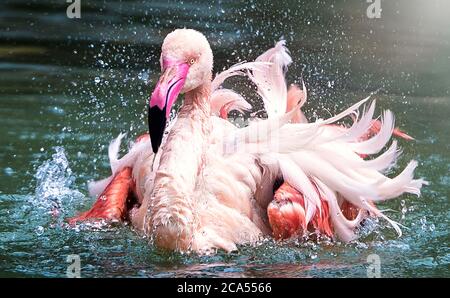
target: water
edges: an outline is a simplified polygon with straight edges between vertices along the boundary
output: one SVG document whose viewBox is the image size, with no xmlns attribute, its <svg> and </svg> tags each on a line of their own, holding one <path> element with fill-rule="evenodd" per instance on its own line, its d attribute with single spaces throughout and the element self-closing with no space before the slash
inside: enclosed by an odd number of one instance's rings
<svg viewBox="0 0 450 298">
<path fill-rule="evenodd" d="M 66 1 L 46 1 L 16 0 L 1 2 L 0 42 L 0 276 L 66 276 L 68 254 L 80 254 L 82 276 L 222 276 L 293 277 L 366 276 L 368 255 L 380 255 L 382 276 L 449 276 L 450 253 L 448 232 L 450 171 L 450 21 L 446 15 L 450 7 L 447 1 L 413 1 L 383 2 L 381 19 L 367 19 L 365 1 L 282 1 L 278 3 L 209 1 L 185 1 L 181 4 L 168 4 L 164 1 L 82 1 L 82 18 L 70 20 L 65 17 Z M 241 247 L 238 253 L 200 256 L 160 252 L 152 247 L 128 226 L 123 224 L 83 226 L 73 229 L 65 226 L 63 219 L 88 208 L 94 200 L 87 196 L 86 182 L 109 175 L 106 150 L 108 142 L 120 132 L 127 132 L 129 141 L 146 129 L 145 104 L 158 73 L 158 49 L 163 37 L 174 28 L 186 26 L 200 30 L 208 36 L 214 52 L 216 73 L 238 61 L 253 59 L 284 37 L 295 61 L 288 74 L 290 82 L 299 82 L 302 76 L 308 85 L 309 96 L 306 111 L 308 117 L 324 117 L 374 92 L 380 106 L 394 110 L 397 125 L 415 137 L 415 142 L 400 141 L 404 151 L 399 167 L 413 157 L 421 163 L 416 173 L 431 182 L 419 199 L 409 195 L 382 205 L 383 209 L 393 209 L 391 217 L 408 227 L 400 239 L 384 222 L 374 222 L 361 240 L 350 244 L 319 242 L 292 242 L 281 244 L 268 240 L 257 247 Z M 247 97 L 259 111 L 261 105 L 252 93 L 246 92 Z M 242 89 L 246 83 L 231 79 L 230 84 Z"/>
</svg>

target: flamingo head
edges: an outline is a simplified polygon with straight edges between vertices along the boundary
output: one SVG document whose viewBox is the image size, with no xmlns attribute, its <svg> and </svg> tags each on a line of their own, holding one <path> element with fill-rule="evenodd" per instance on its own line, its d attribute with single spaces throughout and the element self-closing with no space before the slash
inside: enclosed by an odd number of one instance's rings
<svg viewBox="0 0 450 298">
<path fill-rule="evenodd" d="M 212 51 L 208 42 L 205 36 L 199 32 L 191 29 L 177 29 L 166 36 L 163 42 L 160 60 L 161 68 L 162 73 L 154 90 L 150 98 L 148 118 L 150 134 L 153 152 L 156 153 L 161 143 L 167 120 L 169 117 L 171 109 L 179 94 L 188 92 L 195 89 L 211 79 L 212 75 L 213 59 Z"/>
</svg>

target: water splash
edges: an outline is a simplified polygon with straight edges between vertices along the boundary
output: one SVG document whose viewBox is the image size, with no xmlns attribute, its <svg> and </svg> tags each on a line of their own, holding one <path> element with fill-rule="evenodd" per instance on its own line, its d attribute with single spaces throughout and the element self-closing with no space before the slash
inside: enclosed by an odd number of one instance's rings
<svg viewBox="0 0 450 298">
<path fill-rule="evenodd" d="M 30 202 L 33 206 L 44 210 L 53 215 L 58 215 L 65 212 L 66 207 L 71 206 L 74 200 L 78 200 L 84 197 L 84 195 L 74 188 L 75 177 L 71 169 L 63 147 L 54 147 L 55 152 L 49 160 L 43 162 L 38 168 L 35 175 L 36 183 L 35 196 L 30 198 Z"/>
<path fill-rule="evenodd" d="M 420 227 L 422 233 L 433 232 L 434 232 L 435 228 L 435 225 L 427 220 L 426 216 L 422 216 L 419 221 Z"/>
<path fill-rule="evenodd" d="M 364 219 L 363 223 L 358 227 L 357 231 L 358 239 L 363 239 L 371 235 L 375 236 L 375 237 L 379 235 L 380 233 L 380 229 L 384 228 L 382 223 L 380 223 L 380 219 L 375 217 L 369 217 L 365 219 Z M 382 237 L 382 235 L 379 236 Z"/>
</svg>

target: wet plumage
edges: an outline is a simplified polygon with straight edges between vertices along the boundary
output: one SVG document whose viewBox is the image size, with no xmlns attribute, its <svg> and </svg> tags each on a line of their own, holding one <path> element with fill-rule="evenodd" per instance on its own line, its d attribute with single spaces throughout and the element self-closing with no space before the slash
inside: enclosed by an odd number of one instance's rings
<svg viewBox="0 0 450 298">
<path fill-rule="evenodd" d="M 135 142 L 128 153 L 119 159 L 117 155 L 122 135 L 110 145 L 111 177 L 90 186 L 92 195 L 112 193 L 106 199 L 120 203 L 125 192 L 133 191 L 136 207 L 128 211 L 129 220 L 159 247 L 172 250 L 206 252 L 217 248 L 229 251 L 237 249 L 237 245 L 256 243 L 261 237 L 271 235 L 279 240 L 314 231 L 349 242 L 357 237 L 356 229 L 364 218 L 372 216 L 386 218 L 400 235 L 400 226 L 388 218 L 376 207 L 375 203 L 397 197 L 406 192 L 418 195 L 425 181 L 413 177 L 416 161 L 411 161 L 399 175 L 390 179 L 384 174 L 397 160 L 399 152 L 395 141 L 380 155 L 394 133 L 405 138 L 410 137 L 395 128 L 392 111 L 384 111 L 380 120 L 374 120 L 375 102 L 366 98 L 333 117 L 309 122 L 300 109 L 306 100 L 306 89 L 293 86 L 288 89 L 285 80 L 285 71 L 292 60 L 282 40 L 252 62 L 238 64 L 212 78 L 212 54 L 208 43 L 201 33 L 187 29 L 179 29 L 168 35 L 163 44 L 161 56 L 163 74 L 150 101 L 150 107 L 169 110 L 179 93 L 185 93 L 184 101 L 174 121 L 169 124 L 164 135 L 144 137 Z M 267 119 L 252 119 L 247 127 L 239 128 L 225 119 L 230 110 L 248 110 L 252 107 L 237 92 L 219 87 L 228 77 L 247 76 L 256 86 L 265 108 Z M 100 218 L 111 218 L 108 210 L 94 211 L 106 205 L 96 203 L 92 209 L 77 219 Z M 122 184 L 122 172 L 129 168 L 132 173 L 128 188 Z M 351 126 L 336 125 L 344 117 L 354 120 Z M 110 192 L 109 187 L 120 185 L 124 193 Z M 150 118 L 149 125 L 159 125 Z M 279 180 L 282 186 L 273 189 Z M 151 145 L 155 141 L 159 146 Z"/>
</svg>

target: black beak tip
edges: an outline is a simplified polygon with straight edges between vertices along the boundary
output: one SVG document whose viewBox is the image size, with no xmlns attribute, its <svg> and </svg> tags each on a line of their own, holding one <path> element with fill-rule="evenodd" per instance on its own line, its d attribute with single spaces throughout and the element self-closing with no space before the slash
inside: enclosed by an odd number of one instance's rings
<svg viewBox="0 0 450 298">
<path fill-rule="evenodd" d="M 153 152 L 156 154 L 161 144 L 164 133 L 165 128 L 167 119 L 166 118 L 166 108 L 160 110 L 158 106 L 149 107 L 148 117 L 148 121 L 149 131 L 151 142 Z"/>
</svg>

